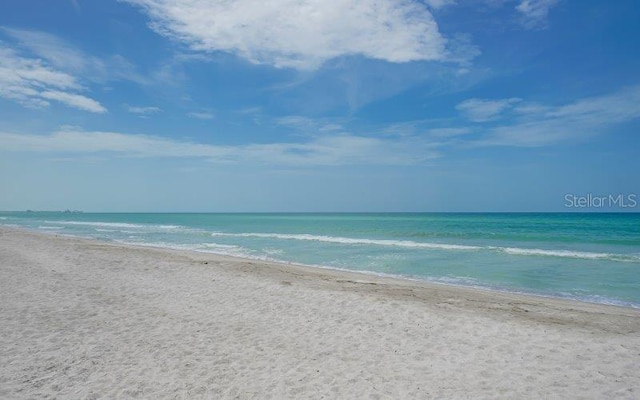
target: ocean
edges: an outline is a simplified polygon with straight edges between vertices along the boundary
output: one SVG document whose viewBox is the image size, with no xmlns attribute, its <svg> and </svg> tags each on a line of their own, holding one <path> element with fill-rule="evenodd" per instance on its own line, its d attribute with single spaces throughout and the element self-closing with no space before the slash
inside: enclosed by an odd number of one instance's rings
<svg viewBox="0 0 640 400">
<path fill-rule="evenodd" d="M 19 227 L 39 231 L 139 245 L 184 249 L 250 258 L 366 272 L 448 284 L 563 298 L 640 308 L 640 214 L 634 213 L 362 213 L 292 213 L 229 214 L 221 213 L 72 213 L 50 212 L 0 212 L 0 225 Z"/>
</svg>

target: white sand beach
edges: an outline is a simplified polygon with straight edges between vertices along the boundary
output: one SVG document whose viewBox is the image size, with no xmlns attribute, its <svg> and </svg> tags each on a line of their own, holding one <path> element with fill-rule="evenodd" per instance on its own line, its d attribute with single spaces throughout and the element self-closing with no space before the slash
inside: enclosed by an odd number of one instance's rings
<svg viewBox="0 0 640 400">
<path fill-rule="evenodd" d="M 200 253 L 128 246 L 1 228 L 0 233 L 0 399 L 37 398 L 275 398 L 377 398 L 400 399 L 409 398 L 538 399 L 542 398 L 633 399 L 640 398 L 640 310 L 452 287 L 329 270 L 253 261 Z"/>
</svg>

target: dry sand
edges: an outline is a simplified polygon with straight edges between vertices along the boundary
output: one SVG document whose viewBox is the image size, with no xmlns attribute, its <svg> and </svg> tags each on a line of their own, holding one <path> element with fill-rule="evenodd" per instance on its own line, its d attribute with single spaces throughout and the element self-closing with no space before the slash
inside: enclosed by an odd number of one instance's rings
<svg viewBox="0 0 640 400">
<path fill-rule="evenodd" d="M 505 398 L 640 399 L 640 310 L 449 287 L 325 270 L 244 260 L 207 254 L 136 247 L 46 235 L 11 229 L 0 229 L 0 398 L 341 398 Z"/>
</svg>

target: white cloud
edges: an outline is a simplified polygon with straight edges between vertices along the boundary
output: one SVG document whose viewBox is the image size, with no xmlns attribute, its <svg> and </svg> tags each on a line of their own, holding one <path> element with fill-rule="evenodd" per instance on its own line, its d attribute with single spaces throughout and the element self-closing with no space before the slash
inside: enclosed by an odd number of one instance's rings
<svg viewBox="0 0 640 400">
<path fill-rule="evenodd" d="M 489 131 L 489 135 L 478 144 L 484 145 L 502 145 L 528 147 L 542 146 L 562 141 L 580 139 L 606 132 L 617 124 L 640 118 L 640 86 L 636 86 L 603 96 L 582 99 L 563 106 L 555 107 L 538 105 L 511 125 L 500 126 Z"/>
<path fill-rule="evenodd" d="M 466 100 L 456 106 L 456 109 L 462 112 L 469 119 L 476 122 L 483 122 L 493 120 L 499 117 L 502 113 L 510 108 L 515 104 L 522 100 L 518 98 L 512 98 L 496 100 L 484 99 L 474 99 L 476 98 Z"/>
<path fill-rule="evenodd" d="M 593 123 L 614 122 L 620 122 L 640 117 L 640 86 L 635 86 L 630 88 L 624 89 L 616 93 L 604 96 L 583 99 L 570 104 L 547 111 L 546 115 L 550 117 L 568 119 Z"/>
<path fill-rule="evenodd" d="M 444 7 L 447 6 L 456 4 L 456 0 L 423 0 L 423 2 L 427 4 L 430 7 L 434 9 L 439 9 Z"/>
<path fill-rule="evenodd" d="M 447 138 L 460 136 L 465 135 L 472 133 L 472 129 L 463 127 L 462 128 L 436 128 L 428 130 L 428 134 L 432 136 L 437 137 Z"/>
<path fill-rule="evenodd" d="M 447 57 L 446 55 L 447 60 L 458 63 L 462 66 L 468 66 L 471 64 L 471 60 L 479 56 L 482 52 L 472 41 L 471 36 L 467 34 L 455 34 L 448 40 Z M 466 68 L 458 68 L 458 74 L 464 74 L 470 71 Z"/>
<path fill-rule="evenodd" d="M 514 0 L 481 0 L 481 3 L 490 7 L 496 8 L 501 7 L 506 3 Z"/>
<path fill-rule="evenodd" d="M 301 133 L 308 134 L 314 134 L 320 132 L 331 132 L 342 131 L 344 130 L 343 126 L 337 123 L 322 119 L 315 119 L 302 116 L 292 115 L 281 117 L 276 119 L 275 123 L 278 125 L 287 127 L 295 130 Z"/>
<path fill-rule="evenodd" d="M 50 106 L 49 100 L 57 101 L 66 105 L 83 110 L 99 113 L 103 113 L 107 110 L 95 100 L 77 93 L 83 89 L 79 82 L 71 75 L 54 69 L 38 59 L 22 57 L 13 50 L 4 46 L 0 41 L 0 96 L 17 102 L 28 107 L 40 108 Z"/>
<path fill-rule="evenodd" d="M 318 129 L 319 132 L 339 132 L 344 130 L 344 128 L 342 125 L 334 123 L 326 123 L 326 124 L 319 126 Z"/>
<path fill-rule="evenodd" d="M 524 27 L 531 29 L 546 27 L 549 10 L 561 0 L 521 0 L 519 4 L 516 6 L 516 10 L 521 14 Z"/>
<path fill-rule="evenodd" d="M 210 120 L 214 118 L 215 114 L 211 112 L 207 111 L 201 111 L 199 112 L 190 112 L 189 111 L 188 116 L 192 118 L 204 120 Z"/>
<path fill-rule="evenodd" d="M 53 66 L 61 69 L 78 71 L 87 68 L 87 64 L 100 64 L 97 60 L 82 54 L 77 50 L 53 35 L 47 33 L 36 31 L 8 28 L 4 27 L 1 31 L 7 34 L 36 55 L 45 60 Z M 101 65 L 100 70 L 104 67 Z"/>
<path fill-rule="evenodd" d="M 0 133 L 0 148 L 6 151 L 12 151 L 85 154 L 108 152 L 130 157 L 164 157 L 201 158 L 214 162 L 232 163 L 236 162 L 271 165 L 321 166 L 344 165 L 405 165 L 419 163 L 438 156 L 435 149 L 439 144 L 431 143 L 415 137 L 392 140 L 344 134 L 313 137 L 306 142 L 298 143 L 277 143 L 238 145 L 232 146 L 195 143 L 147 135 L 135 135 L 113 132 L 88 132 L 73 128 L 67 128 L 49 135 L 30 135 L 7 133 Z"/>
<path fill-rule="evenodd" d="M 443 60 L 447 58 L 446 41 L 439 32 L 438 27 L 427 7 L 420 2 L 409 0 L 247 0 L 225 1 L 190 0 L 124 0 L 145 10 L 152 20 L 151 26 L 156 32 L 186 44 L 194 50 L 207 52 L 222 51 L 238 55 L 254 63 L 301 69 L 315 69 L 327 60 L 342 56 L 357 55 L 396 63 L 414 61 Z M 451 1 L 433 0 L 426 2 L 433 8 L 444 6 Z"/>
<path fill-rule="evenodd" d="M 516 113 L 524 115 L 531 114 L 538 114 L 538 115 L 547 111 L 551 108 L 550 107 L 537 103 L 528 102 L 524 102 L 519 104 L 512 109 Z"/>
<path fill-rule="evenodd" d="M 84 79 L 97 82 L 104 82 L 121 79 L 133 81 L 139 83 L 147 83 L 148 79 L 135 72 L 135 68 L 130 62 L 120 55 L 114 55 L 102 58 L 87 54 L 59 37 L 48 33 L 37 31 L 8 28 L 1 28 L 1 31 L 13 38 L 22 46 L 57 69 L 76 75 L 81 75 Z"/>
<path fill-rule="evenodd" d="M 445 141 L 439 144 L 444 145 L 449 139 L 473 133 L 475 131 L 469 127 L 456 127 L 446 126 L 442 127 L 443 121 L 437 120 L 423 119 L 425 120 L 414 120 L 391 124 L 380 130 L 382 134 L 400 137 L 406 137 L 425 136 Z"/>
<path fill-rule="evenodd" d="M 152 106 L 127 106 L 127 110 L 128 112 L 136 114 L 140 116 L 148 116 L 162 111 L 160 108 Z"/>
<path fill-rule="evenodd" d="M 416 135 L 418 131 L 418 127 L 422 121 L 406 121 L 402 122 L 389 124 L 381 129 L 381 133 L 385 135 L 389 135 L 401 137 L 407 137 Z"/>
<path fill-rule="evenodd" d="M 287 116 L 276 118 L 276 124 L 279 125 L 293 128 L 302 129 L 306 129 L 311 127 L 315 127 L 317 124 L 316 120 L 307 117 L 295 115 L 291 115 Z"/>
<path fill-rule="evenodd" d="M 41 97 L 51 100 L 55 100 L 75 108 L 96 113 L 105 113 L 107 110 L 101 104 L 94 100 L 81 95 L 59 91 L 48 90 L 40 93 Z"/>
</svg>

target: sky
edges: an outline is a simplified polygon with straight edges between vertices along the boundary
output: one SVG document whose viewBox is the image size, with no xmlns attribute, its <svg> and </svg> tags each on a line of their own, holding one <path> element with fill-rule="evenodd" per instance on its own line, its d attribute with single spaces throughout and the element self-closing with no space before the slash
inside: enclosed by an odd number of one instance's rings
<svg viewBox="0 0 640 400">
<path fill-rule="evenodd" d="M 27 0 L 0 2 L 0 210 L 77 210 L 115 212 L 176 212 L 565 211 L 640 211 L 640 207 L 576 208 L 567 204 L 567 196 L 622 196 L 640 201 L 640 5 L 638 0 L 246 0 Z"/>
</svg>

